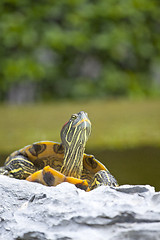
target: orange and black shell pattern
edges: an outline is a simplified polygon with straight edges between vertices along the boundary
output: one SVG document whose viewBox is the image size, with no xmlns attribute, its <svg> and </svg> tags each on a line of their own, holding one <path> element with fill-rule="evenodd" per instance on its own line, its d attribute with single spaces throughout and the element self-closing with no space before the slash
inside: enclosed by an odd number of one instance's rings
<svg viewBox="0 0 160 240">
<path fill-rule="evenodd" d="M 62 145 L 62 144 L 56 142 L 50 141 L 40 141 L 27 146 L 19 150 L 14 152 L 6 159 L 5 164 L 5 168 L 9 173 L 11 175 L 15 178 L 21 179 L 25 179 L 30 175 L 38 170 L 42 169 L 46 166 L 49 166 L 58 171 L 60 171 L 63 164 L 64 154 L 64 149 Z M 94 181 L 94 177 L 96 173 L 102 170 L 103 172 L 103 170 L 108 174 L 105 174 L 106 181 L 110 182 L 111 177 L 113 177 L 105 166 L 96 159 L 95 159 L 93 155 L 89 155 L 84 153 L 83 156 L 83 169 L 81 177 L 81 179 L 86 179 L 89 184 Z M 114 178 L 112 182 L 113 182 L 115 186 L 119 186 Z"/>
</svg>

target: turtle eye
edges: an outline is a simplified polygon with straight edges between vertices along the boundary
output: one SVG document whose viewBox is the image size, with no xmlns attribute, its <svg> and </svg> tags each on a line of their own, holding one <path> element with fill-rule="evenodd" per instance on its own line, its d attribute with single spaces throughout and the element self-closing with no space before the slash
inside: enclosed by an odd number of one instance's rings
<svg viewBox="0 0 160 240">
<path fill-rule="evenodd" d="M 71 117 L 72 121 L 73 120 L 77 119 L 78 115 L 77 114 L 73 114 Z"/>
</svg>

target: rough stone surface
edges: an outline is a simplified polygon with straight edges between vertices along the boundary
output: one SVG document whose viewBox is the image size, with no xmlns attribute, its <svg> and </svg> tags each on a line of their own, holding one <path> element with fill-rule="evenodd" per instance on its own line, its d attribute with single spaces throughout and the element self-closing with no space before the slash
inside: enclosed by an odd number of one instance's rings
<svg viewBox="0 0 160 240">
<path fill-rule="evenodd" d="M 154 188 L 150 186 L 135 186 L 125 185 L 118 188 L 113 188 L 102 186 L 90 192 L 83 191 L 68 183 L 63 183 L 55 187 L 47 187 L 37 183 L 31 183 L 26 181 L 13 179 L 4 176 L 0 176 L 0 239 L 35 240 L 47 239 L 54 240 L 69 240 L 73 239 L 78 240 L 128 240 L 160 240 L 160 192 L 155 192 Z"/>
</svg>

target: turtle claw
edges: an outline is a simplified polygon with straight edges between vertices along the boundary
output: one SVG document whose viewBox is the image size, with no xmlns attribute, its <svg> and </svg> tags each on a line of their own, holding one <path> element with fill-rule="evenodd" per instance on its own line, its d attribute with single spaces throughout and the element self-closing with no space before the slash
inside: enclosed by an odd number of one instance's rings
<svg viewBox="0 0 160 240">
<path fill-rule="evenodd" d="M 5 175 L 6 176 L 13 177 L 12 173 L 11 175 L 10 172 L 3 167 L 1 167 L 0 170 L 0 175 Z"/>
</svg>

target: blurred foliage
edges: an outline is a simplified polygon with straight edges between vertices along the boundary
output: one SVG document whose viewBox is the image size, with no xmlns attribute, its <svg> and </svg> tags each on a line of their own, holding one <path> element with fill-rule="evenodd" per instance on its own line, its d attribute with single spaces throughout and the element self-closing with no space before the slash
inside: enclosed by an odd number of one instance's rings
<svg viewBox="0 0 160 240">
<path fill-rule="evenodd" d="M 28 0 L 0 0 L 0 100 L 4 100 L 10 87 L 24 81 L 36 82 L 37 90 L 37 98 L 49 99 L 54 98 L 68 98 L 118 96 L 160 95 L 160 72 L 159 68 L 160 60 L 160 0 L 112 0 L 108 1 L 104 0 L 95 1 L 83 0 L 45 0 L 34 1 Z"/>
</svg>

